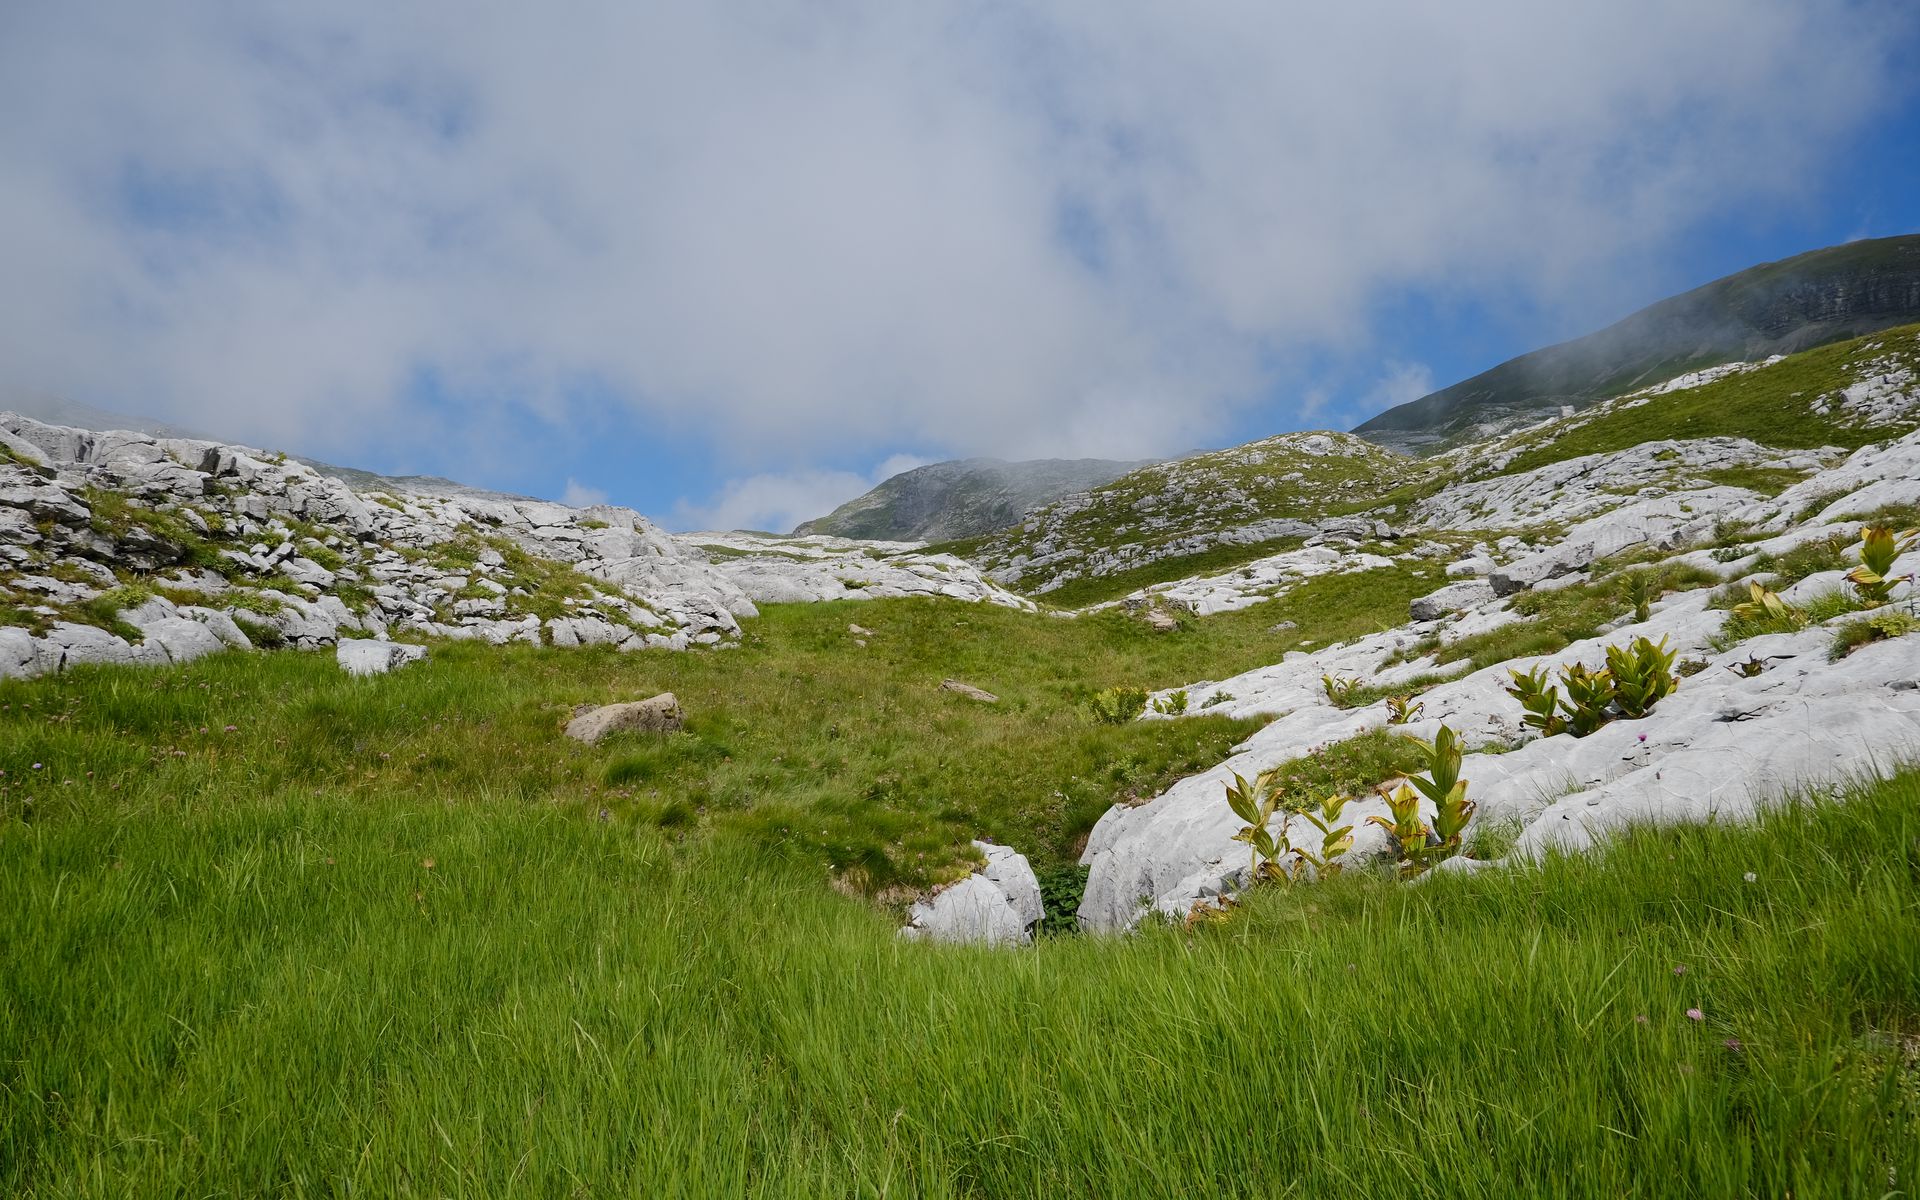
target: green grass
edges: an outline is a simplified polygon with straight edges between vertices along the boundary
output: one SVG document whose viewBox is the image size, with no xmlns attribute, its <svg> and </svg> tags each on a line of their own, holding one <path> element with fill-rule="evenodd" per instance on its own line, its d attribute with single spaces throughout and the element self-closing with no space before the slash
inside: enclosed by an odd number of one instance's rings
<svg viewBox="0 0 1920 1200">
<path fill-rule="evenodd" d="M 320 784 L 202 792 L 60 786 L 61 762 L 31 817 L 11 798 L 0 835 L 0 1190 L 11 1196 L 279 1195 L 1012 1196 L 1801 1196 L 1906 1194 L 1920 1169 L 1920 788 L 1914 775 L 1840 805 L 1785 809 L 1757 828 L 1714 826 L 1635 834 L 1606 854 L 1407 887 L 1362 874 L 1252 897 L 1228 923 L 1113 940 L 1063 937 L 1014 953 L 903 944 L 883 913 L 826 889 L 817 869 L 725 832 L 681 840 L 542 795 Z M 192 745 L 190 762 L 249 761 L 272 742 L 247 731 Z M 8 691 L 13 708 L 81 699 L 44 687 Z M 326 689 L 285 676 L 273 686 L 297 703 Z M 426 697 L 397 677 L 362 688 Z"/>
<path fill-rule="evenodd" d="M 181 796 L 319 788 L 368 802 L 385 795 L 487 796 L 568 806 L 642 824 L 679 820 L 690 809 L 699 828 L 728 828 L 875 891 L 945 879 L 971 858 L 966 841 L 983 836 L 1018 845 L 1042 862 L 1071 860 L 1090 825 L 1115 801 L 1155 793 L 1175 777 L 1215 763 L 1258 723 L 1217 717 L 1099 727 L 1083 707 L 1093 691 L 1129 681 L 1152 687 L 1186 682 L 1202 665 L 1238 659 L 1249 667 L 1273 657 L 1272 643 L 1223 627 L 1162 639 L 1118 616 L 1067 621 L 950 602 L 884 601 L 772 608 L 737 650 L 692 655 L 445 644 L 427 662 L 370 685 L 343 677 L 328 654 L 218 655 L 177 671 L 79 672 L 0 688 L 0 701 L 18 701 L 0 720 L 0 766 L 19 781 L 30 761 L 46 761 L 78 780 L 69 796 L 106 788 L 165 807 Z M 558 736 L 573 705 L 642 697 L 673 690 L 691 714 L 687 733 L 664 739 L 622 739 L 588 750 Z M 979 705 L 937 690 L 945 677 L 965 678 L 1004 697 L 1000 705 Z M 855 619 L 876 632 L 865 650 L 854 647 L 845 625 Z M 26 718 L 26 700 L 63 718 L 46 726 Z"/>
<path fill-rule="evenodd" d="M 1811 472 L 1790 468 L 1775 468 L 1751 466 L 1712 469 L 1698 472 L 1698 477 L 1719 485 L 1743 488 L 1771 497 L 1808 478 Z"/>
<path fill-rule="evenodd" d="M 1467 659 L 1475 671 L 1517 658 L 1554 653 L 1575 642 L 1596 636 L 1601 625 L 1633 614 L 1628 582 L 1635 577 L 1646 578 L 1653 597 L 1718 583 L 1718 576 L 1702 569 L 1679 563 L 1651 571 L 1639 566 L 1623 567 L 1592 581 L 1563 588 L 1523 592 L 1514 597 L 1510 607 L 1527 618 L 1458 640 L 1433 651 L 1436 661 L 1443 664 Z"/>
<path fill-rule="evenodd" d="M 1609 407 L 1550 424 L 1513 440 L 1525 449 L 1506 464 L 1501 474 L 1512 474 L 1583 455 L 1622 450 L 1655 440 L 1737 436 L 1782 449 L 1810 449 L 1832 445 L 1852 449 L 1912 430 L 1915 422 L 1863 423 L 1812 411 L 1818 398 L 1853 383 L 1857 367 L 1893 355 L 1912 361 L 1920 358 L 1920 326 L 1905 326 L 1803 352 L 1771 367 L 1729 377 L 1695 388 L 1658 397 L 1637 407 Z"/>
<path fill-rule="evenodd" d="M 1786 619 L 1776 618 L 1762 611 L 1749 614 L 1733 611 L 1708 643 L 1717 654 L 1752 638 L 1768 634 L 1793 632 L 1811 625 L 1822 623 L 1862 608 L 1862 603 L 1854 593 L 1843 587 L 1834 587 L 1812 597 L 1801 604 L 1792 606 L 1797 615 Z M 1751 594 L 1749 590 L 1741 595 L 1741 601 L 1747 601 Z"/>
<path fill-rule="evenodd" d="M 1907 612 L 1895 609 L 1869 617 L 1860 618 L 1840 624 L 1835 630 L 1830 656 L 1837 660 L 1872 642 L 1908 635 L 1920 629 L 1920 622 Z"/>
</svg>

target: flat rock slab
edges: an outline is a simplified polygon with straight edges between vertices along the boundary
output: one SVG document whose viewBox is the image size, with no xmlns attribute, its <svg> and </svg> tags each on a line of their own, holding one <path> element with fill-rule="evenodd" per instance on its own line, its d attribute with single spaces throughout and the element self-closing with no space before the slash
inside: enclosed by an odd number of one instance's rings
<svg viewBox="0 0 1920 1200">
<path fill-rule="evenodd" d="M 591 745 L 612 734 L 631 731 L 656 732 L 675 732 L 684 728 L 684 713 L 673 693 L 663 693 L 646 700 L 614 704 L 590 709 L 575 715 L 566 728 L 567 736 Z"/>
<path fill-rule="evenodd" d="M 341 668 L 352 676 L 367 676 L 388 673 L 394 669 L 426 658 L 429 650 L 425 646 L 390 642 L 370 639 L 343 639 L 336 644 L 336 661 Z"/>
<path fill-rule="evenodd" d="M 996 703 L 1000 700 L 997 695 L 961 681 L 949 678 L 943 681 L 940 686 L 941 691 L 952 693 L 982 703 Z"/>
</svg>

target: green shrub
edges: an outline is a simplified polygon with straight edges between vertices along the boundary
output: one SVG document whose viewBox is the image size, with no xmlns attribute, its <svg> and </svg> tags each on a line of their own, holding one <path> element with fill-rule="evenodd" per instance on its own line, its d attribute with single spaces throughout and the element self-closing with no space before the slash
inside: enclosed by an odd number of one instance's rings
<svg viewBox="0 0 1920 1200">
<path fill-rule="evenodd" d="M 1404 878 L 1419 874 L 1423 868 L 1417 855 L 1427 847 L 1432 831 L 1420 815 L 1419 797 L 1410 786 L 1403 784 L 1390 794 L 1382 794 L 1389 808 L 1390 816 L 1370 815 L 1367 820 L 1385 830 L 1400 864 L 1400 872 Z"/>
<path fill-rule="evenodd" d="M 1478 804 L 1466 797 L 1468 784 L 1459 777 L 1463 754 L 1459 737 L 1443 724 L 1432 742 L 1410 738 L 1422 751 L 1426 759 L 1427 775 L 1409 775 L 1408 784 L 1435 806 L 1435 813 L 1426 843 L 1411 849 L 1407 856 L 1421 871 L 1460 852 L 1463 834 Z"/>
<path fill-rule="evenodd" d="M 1357 676 L 1325 674 L 1322 677 L 1323 689 L 1328 699 L 1335 707 L 1342 708 L 1352 707 L 1351 700 L 1360 687 L 1361 682 Z"/>
<path fill-rule="evenodd" d="M 1148 693 L 1143 688 L 1121 685 L 1103 690 L 1089 699 L 1088 707 L 1096 722 L 1109 725 L 1123 725 L 1134 720 L 1145 711 Z"/>
<path fill-rule="evenodd" d="M 1338 825 L 1339 818 L 1350 798 L 1344 794 L 1335 794 L 1322 800 L 1317 812 L 1310 810 L 1301 815 L 1321 833 L 1321 844 L 1318 853 L 1302 847 L 1295 847 L 1294 851 L 1303 864 L 1313 867 L 1317 879 L 1324 879 L 1340 873 L 1342 866 L 1337 859 L 1351 849 L 1353 824 Z"/>
<path fill-rule="evenodd" d="M 1567 724 L 1560 714 L 1560 693 L 1557 687 L 1549 685 L 1547 681 L 1547 667 L 1543 664 L 1526 673 L 1513 669 L 1508 670 L 1514 682 L 1506 688 L 1508 693 L 1520 702 L 1525 712 L 1523 724 L 1538 731 L 1544 736 L 1553 736 L 1564 730 Z"/>
<path fill-rule="evenodd" d="M 1232 783 L 1225 786 L 1226 799 L 1232 813 L 1247 824 L 1233 835 L 1233 839 L 1250 846 L 1249 883 L 1290 880 L 1282 859 L 1292 850 L 1283 820 L 1282 831 L 1276 836 L 1268 826 L 1279 808 L 1280 794 L 1275 787 L 1271 773 L 1263 773 L 1251 782 L 1236 772 Z"/>
<path fill-rule="evenodd" d="M 1157 714 L 1172 716 L 1182 715 L 1187 712 L 1189 704 L 1189 695 L 1186 689 L 1180 689 L 1153 701 L 1153 709 Z"/>
<path fill-rule="evenodd" d="M 1561 683 L 1565 690 L 1563 705 L 1569 731 L 1576 737 L 1588 736 L 1605 724 L 1609 717 L 1608 708 L 1613 698 L 1612 680 L 1605 669 L 1594 671 L 1577 662 L 1562 669 Z"/>
</svg>

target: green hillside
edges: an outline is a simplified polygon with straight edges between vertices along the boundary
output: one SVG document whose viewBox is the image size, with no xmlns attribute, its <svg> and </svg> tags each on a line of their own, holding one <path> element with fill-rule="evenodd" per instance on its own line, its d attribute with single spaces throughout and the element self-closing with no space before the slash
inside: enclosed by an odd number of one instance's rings
<svg viewBox="0 0 1920 1200">
<path fill-rule="evenodd" d="M 1920 426 L 1920 413 L 1910 409 L 1895 415 L 1847 405 L 1846 390 L 1893 380 L 1909 392 L 1920 386 L 1920 324 L 1893 329 L 1794 355 L 1777 363 L 1636 403 L 1631 399 L 1609 402 L 1575 416 L 1552 421 L 1473 452 L 1477 459 L 1517 450 L 1501 473 L 1513 473 L 1587 454 L 1623 450 L 1652 440 L 1735 436 L 1783 449 L 1852 448 L 1903 434 Z"/>
<path fill-rule="evenodd" d="M 1141 583 L 1226 567 L 1272 552 L 1304 532 L 1272 523 L 1304 523 L 1371 512 L 1390 513 L 1396 502 L 1414 494 L 1433 468 L 1351 435 L 1319 432 L 1290 434 L 1144 467 L 1089 492 L 1039 509 L 1018 526 L 987 537 L 967 549 L 976 560 L 1030 593 L 1043 594 L 1090 577 L 1110 578 L 1129 572 L 1127 587 L 1076 588 L 1075 604 L 1119 594 Z"/>
<path fill-rule="evenodd" d="M 1563 406 L 1583 407 L 1699 368 L 1793 352 L 1920 320 L 1920 234 L 1848 243 L 1752 268 L 1645 308 L 1594 334 L 1522 355 L 1481 374 L 1380 414 L 1359 426 L 1354 432 L 1402 448 L 1434 448 L 1472 438 L 1477 427 L 1549 416 Z"/>
</svg>

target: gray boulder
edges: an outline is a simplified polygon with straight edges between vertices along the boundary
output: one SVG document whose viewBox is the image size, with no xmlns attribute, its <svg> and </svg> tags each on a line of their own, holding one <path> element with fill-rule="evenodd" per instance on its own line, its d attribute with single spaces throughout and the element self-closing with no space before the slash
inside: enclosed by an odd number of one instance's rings
<svg viewBox="0 0 1920 1200">
<path fill-rule="evenodd" d="M 939 690 L 982 703 L 990 704 L 998 703 L 999 697 L 995 694 L 959 680 L 949 678 L 942 682 Z"/>
<path fill-rule="evenodd" d="M 684 713 L 673 693 L 663 693 L 646 700 L 596 707 L 575 715 L 566 728 L 566 735 L 592 746 L 611 734 L 634 731 L 667 733 L 678 731 L 684 727 Z"/>
<path fill-rule="evenodd" d="M 1412 600 L 1409 606 L 1410 618 L 1415 621 L 1435 620 L 1449 613 L 1476 607 L 1495 598 L 1495 586 L 1485 579 L 1470 579 L 1444 586 L 1429 594 Z"/>
</svg>

